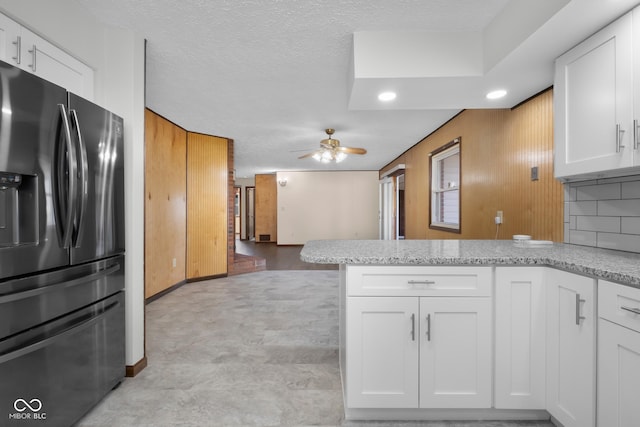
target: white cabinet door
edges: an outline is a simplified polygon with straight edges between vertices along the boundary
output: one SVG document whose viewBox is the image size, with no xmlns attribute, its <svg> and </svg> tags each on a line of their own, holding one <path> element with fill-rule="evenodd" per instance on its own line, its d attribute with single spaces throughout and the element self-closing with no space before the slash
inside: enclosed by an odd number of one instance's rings
<svg viewBox="0 0 640 427">
<path fill-rule="evenodd" d="M 629 13 L 597 33 L 556 60 L 554 88 L 554 170 L 556 178 L 585 174 L 590 174 L 632 166 L 633 133 L 633 102 L 632 17 Z"/>
<path fill-rule="evenodd" d="M 640 395 L 640 333 L 600 318 L 598 334 L 598 426 L 617 427 L 640 426 L 640 406 L 637 401 Z"/>
<path fill-rule="evenodd" d="M 348 408 L 416 408 L 418 404 L 418 317 L 419 302 L 417 297 L 348 297 L 347 302 L 347 327 L 346 389 L 347 393 L 346 400 Z"/>
<path fill-rule="evenodd" d="M 21 61 L 21 49 L 20 51 L 21 41 L 20 32 L 21 26 L 14 21 L 4 15 L 0 14 L 0 59 L 12 65 L 20 67 Z"/>
<path fill-rule="evenodd" d="M 86 65 L 60 49 L 23 27 L 21 34 L 22 54 L 24 69 L 60 86 L 86 99 L 93 100 L 93 70 Z"/>
<path fill-rule="evenodd" d="M 546 384 L 545 379 L 546 366 L 545 362 L 546 346 L 546 309 L 544 273 L 546 269 L 541 267 L 496 267 L 495 333 L 495 407 L 502 409 L 545 409 Z"/>
<path fill-rule="evenodd" d="M 594 298 L 595 292 L 595 280 L 585 277 L 549 268 L 547 272 L 547 410 L 566 427 L 591 427 L 595 425 L 595 327 L 596 323 Z"/>
<path fill-rule="evenodd" d="M 94 94 L 94 71 L 88 66 L 19 24 L 3 14 L 0 14 L 0 59 L 23 70 L 33 73 L 44 79 L 54 83 L 86 99 L 93 100 Z"/>
<path fill-rule="evenodd" d="M 425 297 L 420 299 L 420 408 L 491 408 L 492 400 L 492 309 L 491 298 L 439 297 Z"/>
</svg>

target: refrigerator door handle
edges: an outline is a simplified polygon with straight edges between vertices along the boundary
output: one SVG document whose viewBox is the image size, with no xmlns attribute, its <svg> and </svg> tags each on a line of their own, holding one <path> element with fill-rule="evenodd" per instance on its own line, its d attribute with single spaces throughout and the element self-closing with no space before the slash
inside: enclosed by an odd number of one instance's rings
<svg viewBox="0 0 640 427">
<path fill-rule="evenodd" d="M 76 154 L 72 143 L 70 127 L 65 106 L 62 104 L 58 104 L 59 111 L 61 118 L 63 127 L 63 131 L 68 158 L 68 176 L 65 166 L 65 159 L 59 139 L 57 142 L 55 153 L 56 160 L 54 177 L 55 185 L 54 196 L 55 200 L 56 224 L 59 239 L 63 248 L 69 248 L 71 244 L 71 240 L 73 228 L 73 222 L 75 214 L 75 201 L 77 197 L 76 180 L 77 171 Z"/>
<path fill-rule="evenodd" d="M 75 235 L 73 239 L 73 247 L 79 247 L 79 243 L 82 239 L 82 235 L 84 230 L 85 217 L 88 195 L 88 164 L 86 146 L 83 140 L 76 110 L 70 108 L 69 112 L 76 131 L 78 146 L 80 177 L 81 184 L 78 190 L 81 196 Z"/>
<path fill-rule="evenodd" d="M 22 347 L 5 354 L 0 355 L 0 363 L 4 363 L 14 359 L 28 354 L 48 346 L 69 336 L 75 334 L 96 323 L 122 304 L 118 300 L 106 307 L 99 313 L 79 322 L 58 334 L 53 335 L 35 343 L 26 345 Z"/>
<path fill-rule="evenodd" d="M 61 289 L 79 285 L 98 279 L 102 276 L 107 276 L 119 270 L 120 268 L 120 264 L 115 264 L 110 267 L 76 279 L 67 280 L 51 285 L 34 288 L 23 291 L 14 292 L 0 295 L 0 304 L 19 300 L 55 291 Z"/>
</svg>

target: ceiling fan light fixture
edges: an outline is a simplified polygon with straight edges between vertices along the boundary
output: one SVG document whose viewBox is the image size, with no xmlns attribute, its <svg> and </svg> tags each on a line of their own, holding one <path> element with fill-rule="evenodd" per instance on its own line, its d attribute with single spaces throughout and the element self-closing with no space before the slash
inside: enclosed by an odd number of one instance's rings
<svg viewBox="0 0 640 427">
<path fill-rule="evenodd" d="M 361 155 L 366 154 L 367 151 L 363 148 L 351 147 L 344 147 L 340 145 L 340 141 L 331 137 L 336 130 L 329 128 L 324 130 L 329 137 L 320 141 L 320 148 L 314 152 L 300 156 L 299 159 L 311 157 L 317 161 L 324 163 L 328 163 L 332 162 L 337 163 L 344 161 L 348 156 L 348 154 L 357 154 Z"/>
</svg>

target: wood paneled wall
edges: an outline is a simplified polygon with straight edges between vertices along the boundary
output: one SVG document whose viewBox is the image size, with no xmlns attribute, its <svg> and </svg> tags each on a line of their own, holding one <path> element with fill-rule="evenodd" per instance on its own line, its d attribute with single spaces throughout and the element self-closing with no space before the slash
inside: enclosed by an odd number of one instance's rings
<svg viewBox="0 0 640 427">
<path fill-rule="evenodd" d="M 145 299 L 185 280 L 186 226 L 186 131 L 151 111 L 145 110 L 145 292 Z"/>
<path fill-rule="evenodd" d="M 255 234 L 256 242 L 264 241 L 277 242 L 277 183 L 275 174 L 257 174 L 255 177 Z M 269 240 L 263 240 L 259 237 L 269 235 Z"/>
<path fill-rule="evenodd" d="M 228 140 L 224 138 L 188 132 L 187 137 L 187 271 L 187 280 L 227 274 L 228 270 L 227 261 L 228 232 L 227 234 L 228 209 Z"/>
<path fill-rule="evenodd" d="M 494 219 L 498 210 L 504 211 L 504 223 L 500 226 L 498 239 L 509 239 L 515 234 L 528 234 L 535 238 L 563 242 L 563 187 L 553 176 L 553 135 L 552 90 L 548 90 L 513 109 L 465 110 L 384 168 L 381 173 L 401 163 L 406 164 L 405 179 L 406 239 L 493 239 L 497 235 Z M 429 153 L 457 137 L 461 137 L 461 234 L 429 229 L 430 192 L 429 187 Z M 531 169 L 534 165 L 538 167 L 539 180 L 535 181 L 530 180 Z"/>
</svg>

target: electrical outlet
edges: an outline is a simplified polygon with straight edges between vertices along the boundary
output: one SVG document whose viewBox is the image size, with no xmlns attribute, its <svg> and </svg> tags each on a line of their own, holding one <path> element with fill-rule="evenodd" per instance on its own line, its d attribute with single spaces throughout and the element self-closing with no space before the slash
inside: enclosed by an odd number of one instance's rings
<svg viewBox="0 0 640 427">
<path fill-rule="evenodd" d="M 497 211 L 497 213 L 495 219 L 495 223 L 498 224 L 502 224 L 503 222 L 503 211 Z"/>
<path fill-rule="evenodd" d="M 173 258 L 172 261 L 172 267 L 175 268 L 176 268 L 177 265 L 176 258 Z"/>
</svg>

